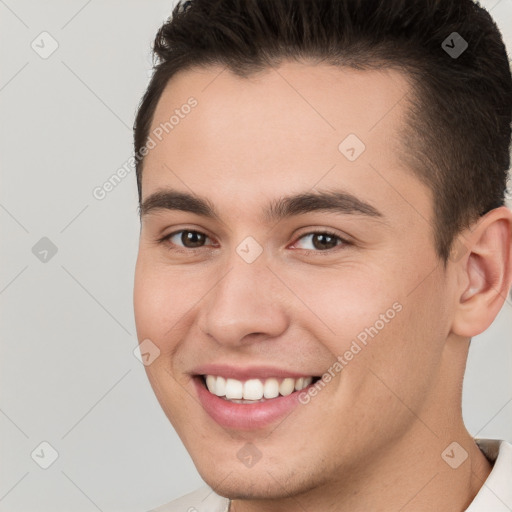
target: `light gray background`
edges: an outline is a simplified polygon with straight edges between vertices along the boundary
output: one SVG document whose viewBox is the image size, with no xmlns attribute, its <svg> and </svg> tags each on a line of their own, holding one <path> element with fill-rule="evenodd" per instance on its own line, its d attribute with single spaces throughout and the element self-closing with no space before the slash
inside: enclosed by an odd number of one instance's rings
<svg viewBox="0 0 512 512">
<path fill-rule="evenodd" d="M 132 154 L 132 126 L 135 110 L 147 84 L 151 67 L 150 46 L 158 27 L 171 12 L 175 1 L 101 0 L 0 0 L 0 157 L 2 176 L 0 215 L 3 236 L 0 281 L 2 328 L 0 387 L 0 511 L 13 512 L 106 511 L 142 512 L 198 487 L 202 481 L 154 397 L 142 365 L 132 353 L 137 344 L 132 308 L 132 289 L 138 237 L 137 198 L 134 172 L 100 202 L 91 193 L 121 167 Z M 512 440 L 512 303 L 510 299 L 489 332 L 473 340 L 464 391 L 464 415 L 469 431 L 476 436 Z M 512 0 L 483 1 L 500 25 L 512 49 Z M 59 457 L 47 470 L 40 468 L 30 455 L 45 440 L 57 450 Z M 31 249 L 42 237 L 48 237 L 59 251 L 45 262 L 38 260 Z M 34 40 L 39 52 L 50 50 L 52 42 L 48 36 L 38 36 L 46 30 L 59 46 L 46 60 L 30 47 Z M 38 450 L 40 462 L 51 452 Z"/>
</svg>

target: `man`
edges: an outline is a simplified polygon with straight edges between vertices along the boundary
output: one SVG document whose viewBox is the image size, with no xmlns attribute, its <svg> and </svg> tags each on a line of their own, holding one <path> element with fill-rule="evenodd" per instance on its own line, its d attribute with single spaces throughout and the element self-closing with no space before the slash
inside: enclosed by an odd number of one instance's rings
<svg viewBox="0 0 512 512">
<path fill-rule="evenodd" d="M 499 31 L 487 12 L 470 0 L 194 0 L 178 6 L 155 38 L 156 68 L 138 112 L 134 131 L 141 216 L 140 246 L 135 278 L 134 305 L 139 340 L 159 354 L 146 368 L 154 392 L 208 487 L 155 510 L 216 512 L 289 511 L 327 512 L 342 511 L 512 511 L 512 446 L 506 441 L 473 439 L 463 424 L 461 408 L 462 381 L 471 338 L 487 329 L 504 304 L 512 281 L 511 245 L 512 213 L 504 204 L 511 134 L 512 82 L 507 55 Z"/>
</svg>

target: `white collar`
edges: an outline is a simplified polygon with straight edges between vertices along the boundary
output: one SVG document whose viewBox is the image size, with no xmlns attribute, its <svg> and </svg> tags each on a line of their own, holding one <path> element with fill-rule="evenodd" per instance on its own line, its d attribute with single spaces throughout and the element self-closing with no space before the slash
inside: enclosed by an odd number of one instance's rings
<svg viewBox="0 0 512 512">
<path fill-rule="evenodd" d="M 470 505 L 465 512 L 510 512 L 512 509 L 512 445 L 505 441 L 490 439 L 475 439 L 476 443 L 487 458 L 493 465 L 493 469 Z"/>
</svg>

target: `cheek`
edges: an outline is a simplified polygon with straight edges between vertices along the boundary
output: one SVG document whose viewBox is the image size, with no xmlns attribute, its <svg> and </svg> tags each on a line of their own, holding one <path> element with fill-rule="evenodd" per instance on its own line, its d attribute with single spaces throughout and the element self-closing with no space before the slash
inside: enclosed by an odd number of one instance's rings
<svg viewBox="0 0 512 512">
<path fill-rule="evenodd" d="M 158 357 L 150 364 L 145 367 L 146 374 L 157 399 L 166 415 L 175 428 L 182 424 L 188 413 L 187 396 L 183 388 L 189 382 L 185 376 L 175 374 L 172 367 L 176 352 L 178 343 L 183 334 L 184 323 L 187 318 L 187 312 L 195 301 L 187 293 L 187 279 L 166 267 L 140 252 L 135 271 L 134 288 L 134 307 L 137 336 L 140 343 L 149 340 L 157 346 L 160 352 Z"/>
<path fill-rule="evenodd" d="M 440 289 L 433 280 L 425 283 L 413 293 L 403 294 L 399 299 L 401 310 L 381 329 L 377 331 L 372 329 L 373 336 L 368 336 L 366 345 L 358 356 L 360 365 L 347 366 L 347 375 L 352 382 L 354 393 L 359 393 L 361 403 L 369 402 L 374 404 L 375 410 L 381 410 L 390 417 L 404 413 L 403 402 L 414 410 L 420 410 L 428 396 L 433 392 L 435 383 L 438 379 L 445 343 L 449 328 L 448 318 L 441 302 Z M 382 327 L 375 323 L 374 327 Z M 365 328 L 365 333 L 371 332 Z"/>
<path fill-rule="evenodd" d="M 196 276 L 188 275 L 186 271 L 163 265 L 151 258 L 139 255 L 135 271 L 134 292 L 134 307 L 136 327 L 139 341 L 149 338 L 158 345 L 162 352 L 172 351 L 172 340 L 180 338 L 176 335 L 184 326 L 187 320 L 187 314 L 200 299 L 204 291 Z M 172 330 L 173 336 L 169 335 Z"/>
<path fill-rule="evenodd" d="M 355 263 L 345 263 L 343 267 L 331 269 L 314 269 L 296 276 L 293 285 L 294 290 L 307 306 L 309 311 L 306 317 L 310 323 L 310 328 L 316 325 L 320 329 L 317 334 L 319 340 L 329 340 L 330 350 L 337 355 L 348 349 L 352 340 L 359 338 L 362 343 L 367 339 L 389 329 L 389 325 L 395 321 L 403 307 L 400 287 L 379 269 Z"/>
<path fill-rule="evenodd" d="M 341 356 L 344 373 L 354 384 L 368 378 L 368 367 L 391 383 L 403 381 L 417 382 L 420 387 L 424 385 L 420 381 L 431 378 L 438 365 L 449 324 L 440 294 L 442 277 L 434 273 L 419 286 L 417 272 L 399 265 L 391 266 L 379 265 L 371 266 L 354 263 L 339 269 L 324 269 L 295 276 L 294 291 L 303 299 L 309 310 L 299 321 L 322 342 L 333 356 L 333 362 Z"/>
</svg>

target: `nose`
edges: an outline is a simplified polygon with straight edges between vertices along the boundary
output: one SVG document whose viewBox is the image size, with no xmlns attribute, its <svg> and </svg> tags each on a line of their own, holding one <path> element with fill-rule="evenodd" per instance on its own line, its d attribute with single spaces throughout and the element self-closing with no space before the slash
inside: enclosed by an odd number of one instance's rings
<svg viewBox="0 0 512 512">
<path fill-rule="evenodd" d="M 289 324 L 289 312 L 285 307 L 290 300 L 286 295 L 287 290 L 268 267 L 266 259 L 262 257 L 251 263 L 247 263 L 236 254 L 230 260 L 226 271 L 222 274 L 210 292 L 204 297 L 202 306 L 198 311 L 198 326 L 201 331 L 215 339 L 217 343 L 232 347 L 244 345 L 280 336 L 287 328 Z"/>
</svg>

